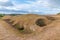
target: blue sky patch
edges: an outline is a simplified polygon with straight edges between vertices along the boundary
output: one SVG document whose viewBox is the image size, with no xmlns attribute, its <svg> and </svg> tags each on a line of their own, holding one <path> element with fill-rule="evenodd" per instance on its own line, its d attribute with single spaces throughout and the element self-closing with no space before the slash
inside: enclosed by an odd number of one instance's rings
<svg viewBox="0 0 60 40">
<path fill-rule="evenodd" d="M 0 13 L 9 13 L 7 12 L 12 13 L 17 13 L 15 14 L 19 13 L 23 13 L 26 14 L 27 13 L 31 13 L 35 14 L 33 13 L 38 14 L 55 14 L 60 12 L 60 0 L 3 0 L 5 1 L 1 0 L 0 1 Z M 24 12 L 25 12 L 26 13 L 24 13 Z"/>
</svg>

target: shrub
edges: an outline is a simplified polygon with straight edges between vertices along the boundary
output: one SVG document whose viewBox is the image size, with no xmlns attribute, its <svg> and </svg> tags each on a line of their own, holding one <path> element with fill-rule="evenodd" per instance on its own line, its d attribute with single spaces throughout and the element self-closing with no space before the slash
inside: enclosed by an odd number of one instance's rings
<svg viewBox="0 0 60 40">
<path fill-rule="evenodd" d="M 6 16 L 4 14 L 0 14 L 0 17 Z"/>
<path fill-rule="evenodd" d="M 53 21 L 56 19 L 53 17 L 46 16 L 47 19 Z"/>
<path fill-rule="evenodd" d="M 57 15 L 60 15 L 60 13 L 57 13 Z"/>
<path fill-rule="evenodd" d="M 36 22 L 37 25 L 41 27 L 46 26 L 46 24 L 44 20 L 45 19 L 38 19 Z"/>
<path fill-rule="evenodd" d="M 27 31 L 23 29 L 25 28 L 24 27 L 19 25 L 20 24 L 15 24 L 14 27 L 15 28 L 21 33 L 23 34 L 24 33 L 28 33 L 24 31 Z"/>
</svg>

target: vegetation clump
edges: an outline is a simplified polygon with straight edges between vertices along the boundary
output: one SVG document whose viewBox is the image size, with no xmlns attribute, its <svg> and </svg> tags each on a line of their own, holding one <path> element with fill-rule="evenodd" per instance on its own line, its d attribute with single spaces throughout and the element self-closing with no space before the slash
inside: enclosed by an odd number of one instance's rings
<svg viewBox="0 0 60 40">
<path fill-rule="evenodd" d="M 45 19 L 38 19 L 36 22 L 37 25 L 41 27 L 46 26 L 46 24 L 44 20 Z"/>
<path fill-rule="evenodd" d="M 56 19 L 54 17 L 46 16 L 47 19 L 53 21 Z"/>
<path fill-rule="evenodd" d="M 60 13 L 57 13 L 57 15 L 60 15 Z"/>
<path fill-rule="evenodd" d="M 0 14 L 0 18 L 1 17 L 5 16 L 5 14 Z"/>
<path fill-rule="evenodd" d="M 24 27 L 22 27 L 18 24 L 15 24 L 14 27 L 21 31 L 25 30 L 24 29 Z"/>
</svg>

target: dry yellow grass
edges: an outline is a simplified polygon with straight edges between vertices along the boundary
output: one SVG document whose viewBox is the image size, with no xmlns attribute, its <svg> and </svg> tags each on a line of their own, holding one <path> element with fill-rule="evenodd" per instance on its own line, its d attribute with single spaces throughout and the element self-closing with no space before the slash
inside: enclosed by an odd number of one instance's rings
<svg viewBox="0 0 60 40">
<path fill-rule="evenodd" d="M 10 16 L 5 16 L 1 19 L 9 19 L 9 22 L 12 22 L 12 25 L 15 26 L 19 25 L 18 29 L 19 28 L 22 28 L 23 26 L 24 30 L 29 31 L 34 31 L 40 29 L 38 30 L 42 30 L 44 28 L 38 29 L 41 27 L 37 25 L 36 22 L 38 19 L 43 19 L 45 24 L 48 25 L 50 23 L 50 19 L 49 21 L 46 17 L 38 15 L 28 14 L 26 15 L 20 15 L 12 17 Z M 42 23 L 41 22 L 41 24 L 42 24 Z M 37 26 L 37 27 L 36 28 L 36 26 Z"/>
<path fill-rule="evenodd" d="M 0 21 L 0 28 L 1 32 L 0 30 L 0 35 L 4 35 L 4 37 L 2 36 L 0 36 L 0 39 L 3 40 L 60 40 L 60 16 L 57 15 L 53 16 L 48 16 L 50 19 L 52 17 L 56 20 L 51 21 L 53 20 L 46 18 L 48 17 L 38 15 L 30 14 L 28 14 L 26 15 L 11 16 L 7 16 L 3 17 Z M 46 24 L 46 25 L 42 27 L 36 24 L 36 21 L 39 19 L 43 19 L 45 24 Z M 22 28 L 23 26 L 24 30 L 23 28 L 24 32 L 23 30 L 24 33 L 26 30 L 26 34 L 25 32 L 24 34 L 20 32 L 16 29 L 13 27 L 17 27 L 17 25 L 19 25 L 18 28 Z M 7 19 L 8 21 L 6 21 Z M 10 20 L 8 20 L 8 19 L 9 19 Z M 5 33 L 6 33 L 6 34 L 5 35 Z M 31 33 L 32 33 L 32 34 L 31 35 Z M 9 36 L 6 36 L 7 35 Z"/>
</svg>

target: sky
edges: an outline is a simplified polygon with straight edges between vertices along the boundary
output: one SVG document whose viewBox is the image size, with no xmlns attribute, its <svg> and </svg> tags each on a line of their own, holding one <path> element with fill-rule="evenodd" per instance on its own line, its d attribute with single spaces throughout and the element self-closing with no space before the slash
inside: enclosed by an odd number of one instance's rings
<svg viewBox="0 0 60 40">
<path fill-rule="evenodd" d="M 13 13 L 18 14 L 16 13 L 27 14 L 31 13 L 36 14 L 55 14 L 60 12 L 60 0 L 0 0 L 0 13 L 7 13 L 7 14 L 11 13 L 11 14 Z"/>
</svg>

